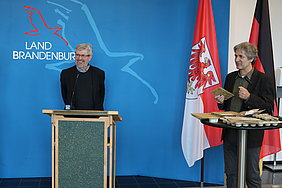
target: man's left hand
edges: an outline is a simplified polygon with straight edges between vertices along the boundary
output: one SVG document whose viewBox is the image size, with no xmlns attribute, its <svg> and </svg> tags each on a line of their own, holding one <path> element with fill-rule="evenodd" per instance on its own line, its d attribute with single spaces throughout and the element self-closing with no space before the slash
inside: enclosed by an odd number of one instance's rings
<svg viewBox="0 0 282 188">
<path fill-rule="evenodd" d="M 239 98 L 244 99 L 242 100 L 247 100 L 250 96 L 250 95 L 249 91 L 245 88 L 241 86 L 237 87 L 239 88 Z"/>
</svg>

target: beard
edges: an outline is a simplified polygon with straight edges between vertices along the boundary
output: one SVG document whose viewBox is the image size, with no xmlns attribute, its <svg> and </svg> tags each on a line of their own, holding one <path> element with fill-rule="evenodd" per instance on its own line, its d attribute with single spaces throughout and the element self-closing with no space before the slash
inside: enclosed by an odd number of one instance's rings
<svg viewBox="0 0 282 188">
<path fill-rule="evenodd" d="M 88 65 L 89 64 L 84 62 L 86 61 L 82 60 L 80 60 L 76 62 L 77 66 L 77 67 L 81 69 L 82 68 L 86 68 Z M 81 64 L 79 63 L 82 62 Z"/>
</svg>

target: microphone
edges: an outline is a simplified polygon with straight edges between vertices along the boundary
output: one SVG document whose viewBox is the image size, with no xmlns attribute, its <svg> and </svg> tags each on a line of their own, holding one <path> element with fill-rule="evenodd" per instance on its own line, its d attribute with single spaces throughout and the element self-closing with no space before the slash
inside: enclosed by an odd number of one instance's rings
<svg viewBox="0 0 282 188">
<path fill-rule="evenodd" d="M 75 90 L 77 83 L 78 78 L 80 74 L 78 73 L 76 77 L 74 85 L 73 90 L 71 97 L 70 106 L 69 105 L 70 110 L 73 110 L 74 109 L 73 105 L 73 101 Z"/>
</svg>

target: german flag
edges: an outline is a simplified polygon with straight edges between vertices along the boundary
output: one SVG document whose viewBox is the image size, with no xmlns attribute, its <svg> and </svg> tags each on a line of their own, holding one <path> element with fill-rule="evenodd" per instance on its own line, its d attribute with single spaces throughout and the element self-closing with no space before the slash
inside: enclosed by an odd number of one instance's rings
<svg viewBox="0 0 282 188">
<path fill-rule="evenodd" d="M 252 26 L 249 42 L 255 44 L 258 49 L 258 56 L 259 56 L 254 65 L 255 68 L 273 78 L 273 86 L 276 90 L 275 76 L 274 67 L 273 53 L 270 22 L 269 11 L 269 7 L 268 0 L 257 0 Z M 280 137 L 279 128 L 274 130 L 267 130 L 265 131 L 263 143 L 261 151 L 260 158 L 262 158 L 268 155 L 276 153 L 281 151 Z M 278 115 L 278 112 L 276 100 L 275 99 L 274 104 L 274 115 Z M 275 98 L 276 99 L 276 95 Z"/>
</svg>

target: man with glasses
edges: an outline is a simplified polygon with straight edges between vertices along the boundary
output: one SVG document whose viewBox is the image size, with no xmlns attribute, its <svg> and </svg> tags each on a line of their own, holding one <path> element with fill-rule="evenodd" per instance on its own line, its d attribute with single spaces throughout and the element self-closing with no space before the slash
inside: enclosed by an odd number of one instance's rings
<svg viewBox="0 0 282 188">
<path fill-rule="evenodd" d="M 80 44 L 76 46 L 75 53 L 75 59 L 76 65 L 62 71 L 60 76 L 61 88 L 62 95 L 65 105 L 65 109 L 86 110 L 103 110 L 104 97 L 105 93 L 105 87 L 104 85 L 105 75 L 104 71 L 100 69 L 89 64 L 89 62 L 92 58 L 93 54 L 93 50 L 91 44 Z"/>
</svg>

